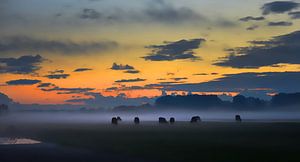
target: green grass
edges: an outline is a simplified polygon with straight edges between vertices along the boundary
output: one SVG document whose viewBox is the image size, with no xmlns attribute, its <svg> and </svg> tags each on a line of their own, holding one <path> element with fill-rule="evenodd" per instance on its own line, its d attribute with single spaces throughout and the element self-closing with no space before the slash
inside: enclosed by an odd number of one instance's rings
<svg viewBox="0 0 300 162">
<path fill-rule="evenodd" d="M 197 125 L 193 125 L 186 123 L 179 123 L 175 125 L 165 125 L 151 124 L 142 126 L 126 125 L 120 125 L 116 126 L 88 124 L 76 125 L 41 125 L 16 127 L 15 133 L 39 139 L 43 141 L 57 143 L 62 145 L 88 149 L 97 152 L 106 152 L 152 160 L 171 161 L 212 161 L 233 162 L 237 161 L 242 162 L 263 162 L 267 161 L 274 162 L 285 162 L 300 161 L 300 123 L 202 123 Z"/>
</svg>

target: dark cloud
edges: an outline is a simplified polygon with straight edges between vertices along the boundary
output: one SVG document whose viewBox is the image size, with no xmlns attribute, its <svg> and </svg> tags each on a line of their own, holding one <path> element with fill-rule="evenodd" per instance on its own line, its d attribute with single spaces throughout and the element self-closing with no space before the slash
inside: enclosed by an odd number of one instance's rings
<svg viewBox="0 0 300 162">
<path fill-rule="evenodd" d="M 159 82 L 159 85 L 165 86 L 168 85 L 173 85 L 183 83 L 187 82 L 186 81 L 182 81 L 178 80 L 179 81 L 173 81 L 163 82 Z M 156 84 L 152 85 L 153 86 Z M 149 84 L 148 86 L 150 86 Z"/>
<path fill-rule="evenodd" d="M 113 70 L 134 70 L 134 67 L 127 64 L 126 65 L 114 63 L 113 64 L 111 68 Z"/>
<path fill-rule="evenodd" d="M 291 1 L 275 1 L 273 2 L 264 4 L 262 8 L 261 8 L 264 15 L 267 15 L 273 13 L 277 14 L 282 13 L 284 13 L 298 8 L 299 7 L 299 3 L 298 3 Z"/>
<path fill-rule="evenodd" d="M 141 72 L 138 70 L 128 70 L 123 73 L 133 74 L 137 74 Z"/>
<path fill-rule="evenodd" d="M 97 10 L 86 8 L 84 10 L 83 8 L 81 15 L 80 13 L 80 18 L 85 19 L 98 19 L 102 17 L 101 15 L 102 15 L 101 13 L 96 11 Z"/>
<path fill-rule="evenodd" d="M 268 26 L 291 26 L 294 24 L 292 22 L 280 21 L 278 22 L 270 22 L 269 21 Z"/>
<path fill-rule="evenodd" d="M 141 105 L 147 103 L 153 104 L 155 100 L 155 98 L 142 97 L 138 98 L 129 98 L 124 94 L 119 94 L 119 95 L 115 97 L 109 96 L 103 96 L 102 94 L 98 93 L 89 93 L 90 96 L 92 96 L 92 98 L 84 99 L 74 99 L 68 100 L 65 102 L 76 103 L 82 103 L 82 101 L 85 105 L 98 108 L 100 107 L 111 108 L 122 105 L 127 106 L 136 106 Z"/>
<path fill-rule="evenodd" d="M 40 65 L 45 59 L 40 56 L 40 55 L 33 56 L 27 55 L 29 56 L 22 56 L 18 58 L 0 58 L 0 73 L 4 73 L 23 74 L 27 74 L 34 73 L 41 68 Z M 0 49 L 1 51 L 1 46 Z"/>
<path fill-rule="evenodd" d="M 300 31 L 296 31 L 291 33 L 284 35 L 273 37 L 272 39 L 265 41 L 251 41 L 252 45 L 248 47 L 242 47 L 229 50 L 230 55 L 226 57 L 214 64 L 215 65 L 228 67 L 239 68 L 258 68 L 263 66 L 267 66 L 274 65 L 282 63 L 296 64 L 300 64 L 300 57 L 299 53 L 300 49 Z"/>
<path fill-rule="evenodd" d="M 256 28 L 259 28 L 259 26 L 257 25 L 253 25 L 245 29 L 251 31 L 258 29 Z"/>
<path fill-rule="evenodd" d="M 115 42 L 110 41 L 96 42 L 80 42 L 78 43 L 70 41 L 50 40 L 40 39 L 23 36 L 18 36 L 14 37 L 5 37 L 0 39 L 0 52 L 25 52 L 23 51 L 30 52 L 56 52 L 64 54 L 78 54 L 94 52 L 99 52 L 111 49 L 117 48 L 118 46 L 119 45 Z"/>
<path fill-rule="evenodd" d="M 265 17 L 261 17 L 263 16 L 259 17 L 248 16 L 246 17 L 240 18 L 239 20 L 244 22 L 253 21 L 260 21 L 265 20 Z"/>
<path fill-rule="evenodd" d="M 149 19 L 154 21 L 170 23 L 174 24 L 175 23 L 190 22 L 202 20 L 205 20 L 205 18 L 191 9 L 186 7 L 182 7 L 178 8 L 175 7 L 171 4 L 163 0 L 156 0 L 151 3 L 148 8 L 143 11 L 144 15 Z"/>
<path fill-rule="evenodd" d="M 299 92 L 300 90 L 299 81 L 300 83 L 300 72 L 267 72 L 263 73 L 247 73 L 233 74 L 225 75 L 225 77 L 217 79 L 212 81 L 201 83 L 169 85 L 164 89 L 171 90 L 175 90 L 195 92 L 238 92 L 246 90 L 267 90 L 270 92 Z"/>
<path fill-rule="evenodd" d="M 187 80 L 189 78 L 185 77 L 178 77 L 176 78 L 171 78 L 171 79 L 176 81 Z"/>
<path fill-rule="evenodd" d="M 20 79 L 16 80 L 11 80 L 6 82 L 8 86 L 9 85 L 32 85 L 42 82 L 40 80 L 36 80 L 26 79 Z"/>
<path fill-rule="evenodd" d="M 186 59 L 193 60 L 198 60 L 201 58 L 198 56 L 196 56 L 194 50 L 200 48 L 200 47 L 205 41 L 205 39 L 192 39 L 190 40 L 182 40 L 174 42 L 166 42 L 165 41 L 163 45 L 153 45 L 145 47 L 148 48 L 152 50 L 152 52 L 146 56 L 142 57 L 146 60 L 155 61 L 165 61 L 184 60 L 188 60 Z"/>
<path fill-rule="evenodd" d="M 144 90 L 148 89 L 146 90 L 153 89 L 159 89 L 162 87 L 156 87 L 155 84 L 148 84 L 150 85 L 140 86 L 127 86 L 123 85 L 119 87 L 110 87 L 105 90 L 109 92 L 116 91 L 123 91 L 138 90 Z"/>
<path fill-rule="evenodd" d="M 198 75 L 203 76 L 208 75 L 210 74 L 204 73 L 198 73 L 196 74 L 192 74 L 197 76 Z"/>
<path fill-rule="evenodd" d="M 135 82 L 142 82 L 147 80 L 145 79 L 137 78 L 135 79 L 125 79 L 114 81 L 117 83 L 122 83 Z"/>
<path fill-rule="evenodd" d="M 50 74 L 60 74 L 64 73 L 64 70 L 56 70 L 52 71 L 49 71 Z"/>
<path fill-rule="evenodd" d="M 43 88 L 52 86 L 56 86 L 54 84 L 50 83 L 41 83 L 36 87 L 41 88 Z"/>
<path fill-rule="evenodd" d="M 291 12 L 287 14 L 293 19 L 300 19 L 300 11 L 296 11 L 298 12 Z"/>
<path fill-rule="evenodd" d="M 42 91 L 49 92 L 57 92 L 57 94 L 84 94 L 92 91 L 96 89 L 92 88 L 63 88 L 56 86 L 49 88 L 41 88 Z"/>
<path fill-rule="evenodd" d="M 65 79 L 69 77 L 71 75 L 69 74 L 50 74 L 52 75 L 48 75 L 44 76 L 47 77 L 49 79 Z"/>
<path fill-rule="evenodd" d="M 94 70 L 90 68 L 79 68 L 77 69 L 76 69 L 72 72 L 82 72 Z"/>
<path fill-rule="evenodd" d="M 171 4 L 163 0 L 156 0 L 154 1 L 150 1 L 144 9 L 138 10 L 130 10 L 130 11 L 119 9 L 115 9 L 108 11 L 98 11 L 94 9 L 90 8 L 81 9 L 83 10 L 79 14 L 79 18 L 87 20 L 91 20 L 98 21 L 103 23 L 126 22 L 138 22 L 147 23 L 152 22 L 168 24 L 195 23 L 201 21 L 207 21 L 203 16 L 191 9 L 187 7 L 176 7 Z"/>
</svg>

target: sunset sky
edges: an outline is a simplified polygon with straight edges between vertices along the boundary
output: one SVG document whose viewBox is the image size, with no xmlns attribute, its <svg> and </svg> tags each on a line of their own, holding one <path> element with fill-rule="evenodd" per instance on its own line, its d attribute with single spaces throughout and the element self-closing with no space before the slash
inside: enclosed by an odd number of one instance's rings
<svg viewBox="0 0 300 162">
<path fill-rule="evenodd" d="M 0 92 L 6 94 L 17 102 L 24 103 L 56 104 L 69 103 L 77 104 L 99 95 L 104 97 L 115 96 L 126 98 L 153 97 L 172 93 L 219 94 L 235 95 L 239 93 L 265 95 L 270 95 L 280 92 L 300 92 L 300 1 L 240 0 L 42 0 L 0 0 Z"/>
</svg>

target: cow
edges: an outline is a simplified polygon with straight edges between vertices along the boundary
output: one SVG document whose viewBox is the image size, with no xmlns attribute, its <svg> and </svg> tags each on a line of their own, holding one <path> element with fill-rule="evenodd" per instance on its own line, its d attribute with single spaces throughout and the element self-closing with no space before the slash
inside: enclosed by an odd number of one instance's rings
<svg viewBox="0 0 300 162">
<path fill-rule="evenodd" d="M 118 123 L 118 121 L 116 117 L 113 117 L 111 121 L 111 122 L 113 125 L 117 125 Z"/>
<path fill-rule="evenodd" d="M 193 116 L 190 121 L 192 123 L 196 123 L 201 122 L 201 118 L 198 116 Z"/>
<path fill-rule="evenodd" d="M 122 121 L 121 117 L 118 116 L 117 119 L 118 122 L 121 122 Z"/>
<path fill-rule="evenodd" d="M 162 124 L 167 124 L 168 123 L 166 119 L 167 118 L 161 117 L 159 117 L 159 123 Z"/>
<path fill-rule="evenodd" d="M 175 123 L 175 118 L 173 117 L 170 118 L 170 123 L 173 124 Z"/>
<path fill-rule="evenodd" d="M 137 117 L 134 118 L 134 123 L 137 124 L 141 123 L 140 122 L 140 119 Z"/>
<path fill-rule="evenodd" d="M 242 122 L 241 116 L 240 115 L 236 115 L 235 118 L 236 122 Z"/>
</svg>

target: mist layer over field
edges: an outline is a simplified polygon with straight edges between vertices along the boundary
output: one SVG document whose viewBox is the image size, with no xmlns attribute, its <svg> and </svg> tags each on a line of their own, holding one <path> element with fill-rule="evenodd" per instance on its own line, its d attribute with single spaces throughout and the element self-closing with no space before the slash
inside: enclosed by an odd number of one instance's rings
<svg viewBox="0 0 300 162">
<path fill-rule="evenodd" d="M 7 123 L 7 124 L 28 123 L 28 124 L 33 123 L 96 123 L 109 124 L 112 117 L 121 116 L 123 123 L 128 123 L 128 124 L 133 122 L 134 117 L 139 117 L 142 123 L 157 122 L 159 117 L 165 117 L 168 121 L 170 117 L 174 117 L 178 121 L 190 121 L 192 116 L 200 116 L 203 122 L 208 122 L 212 121 L 223 122 L 234 122 L 235 115 L 239 114 L 245 122 L 265 122 L 288 121 L 300 121 L 300 115 L 299 111 L 216 111 L 218 110 L 212 111 L 178 110 L 170 110 L 166 111 L 144 112 L 13 112 L 0 115 L 0 121 L 2 124 Z"/>
</svg>

